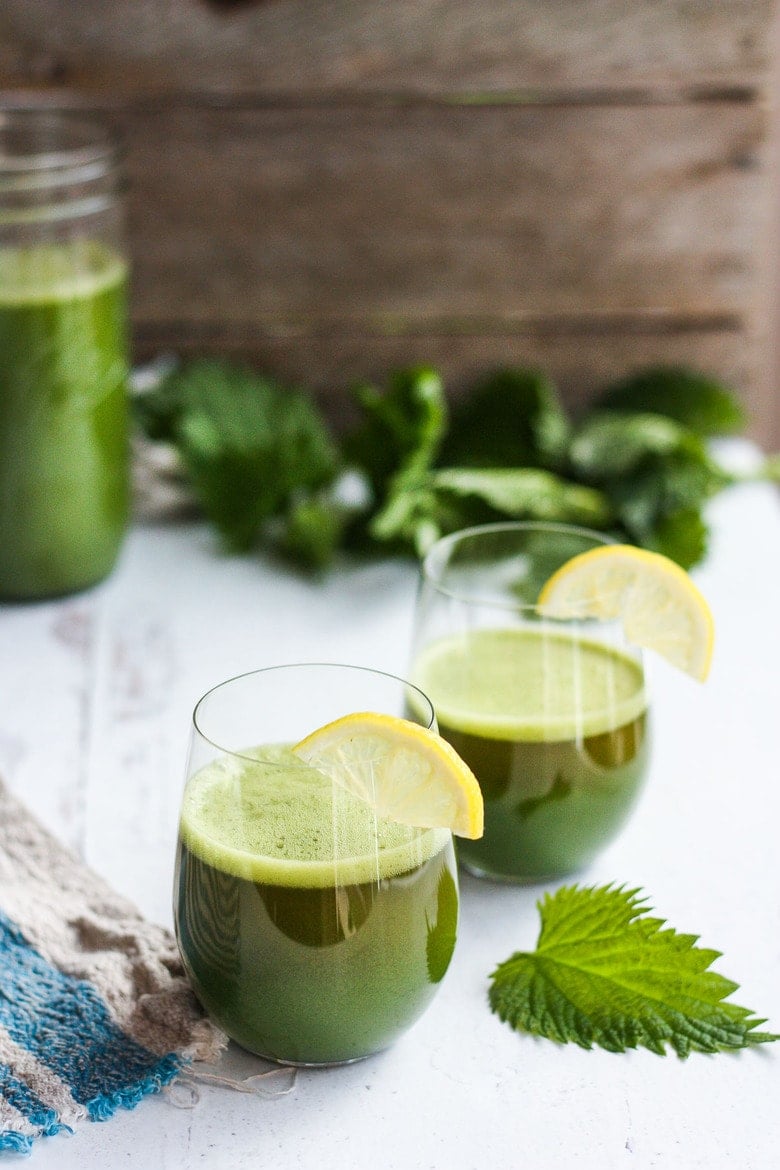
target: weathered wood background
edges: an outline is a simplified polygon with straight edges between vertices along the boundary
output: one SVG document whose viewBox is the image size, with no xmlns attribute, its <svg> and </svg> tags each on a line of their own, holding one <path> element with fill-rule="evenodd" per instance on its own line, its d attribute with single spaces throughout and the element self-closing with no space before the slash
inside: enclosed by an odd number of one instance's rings
<svg viewBox="0 0 780 1170">
<path fill-rule="evenodd" d="M 454 394 L 485 370 L 505 362 L 540 364 L 556 376 L 567 401 L 582 400 L 606 380 L 656 360 L 688 362 L 722 375 L 745 395 L 756 435 L 766 444 L 780 442 L 771 342 L 775 304 L 772 95 L 775 69 L 775 0 L 642 0 L 394 0 L 266 0 L 262 3 L 151 0 L 115 5 L 98 0 L 4 0 L 0 8 L 0 98 L 5 106 L 57 103 L 106 109 L 126 138 L 134 286 L 133 321 L 137 357 L 167 351 L 238 354 L 286 378 L 303 380 L 337 408 L 355 377 L 381 377 L 394 366 L 424 359 L 440 365 Z"/>
</svg>

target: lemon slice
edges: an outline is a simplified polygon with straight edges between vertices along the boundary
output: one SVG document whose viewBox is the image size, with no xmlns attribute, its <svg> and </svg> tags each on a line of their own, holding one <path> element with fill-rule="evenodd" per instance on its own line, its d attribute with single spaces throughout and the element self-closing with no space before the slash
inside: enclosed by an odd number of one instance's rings
<svg viewBox="0 0 780 1170">
<path fill-rule="evenodd" d="M 436 733 L 404 719 L 372 712 L 349 714 L 314 731 L 291 749 L 295 755 L 373 807 L 378 815 L 400 823 L 422 828 L 448 828 L 456 835 L 476 839 L 483 833 L 483 798 L 475 776 L 451 746 Z"/>
<path fill-rule="evenodd" d="M 626 638 L 632 643 L 658 653 L 675 666 L 699 681 L 705 681 L 710 668 L 714 638 L 713 618 L 707 602 L 686 572 L 666 556 L 629 545 L 609 545 L 593 549 L 574 557 L 555 572 L 542 588 L 537 604 L 550 616 L 567 617 L 621 618 Z"/>
</svg>

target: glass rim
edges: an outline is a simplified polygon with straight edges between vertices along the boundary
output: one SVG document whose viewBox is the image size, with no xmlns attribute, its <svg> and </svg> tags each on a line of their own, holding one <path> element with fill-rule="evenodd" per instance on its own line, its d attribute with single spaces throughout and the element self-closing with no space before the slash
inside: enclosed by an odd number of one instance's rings
<svg viewBox="0 0 780 1170">
<path fill-rule="evenodd" d="M 192 726 L 203 741 L 222 754 L 261 765 L 264 757 L 247 753 L 226 746 L 205 732 L 199 719 L 200 708 L 214 695 L 230 685 L 276 672 L 314 669 L 348 671 L 377 677 L 399 684 L 407 691 L 414 691 L 424 703 L 426 714 L 426 722 L 420 725 L 432 730 L 436 723 L 435 709 L 432 700 L 419 686 L 407 679 L 388 671 L 356 664 L 330 661 L 301 661 L 292 663 L 279 663 L 242 672 L 220 681 L 203 693 L 194 705 L 191 718 Z M 274 760 L 274 766 L 279 767 L 278 762 Z M 370 706 L 362 709 L 368 711 Z"/>
<path fill-rule="evenodd" d="M 434 557 L 441 556 L 442 550 L 451 548 L 465 540 L 506 532 L 518 534 L 537 531 L 576 536 L 595 545 L 608 545 L 617 543 L 615 538 L 587 527 L 552 521 L 528 520 L 524 521 L 497 521 L 460 529 L 439 538 L 426 552 L 421 562 L 420 571 L 422 581 L 443 596 L 461 602 L 518 614 L 533 614 L 563 623 L 574 621 L 593 623 L 598 620 L 579 617 L 557 619 L 535 603 L 481 596 L 473 592 L 446 586 L 440 574 L 435 574 L 431 567 Z"/>
</svg>

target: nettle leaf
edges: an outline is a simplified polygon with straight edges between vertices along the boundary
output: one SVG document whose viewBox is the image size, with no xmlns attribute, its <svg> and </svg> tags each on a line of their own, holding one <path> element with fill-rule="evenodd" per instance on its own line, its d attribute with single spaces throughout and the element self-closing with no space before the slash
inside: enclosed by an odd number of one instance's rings
<svg viewBox="0 0 780 1170">
<path fill-rule="evenodd" d="M 778 1040 L 780 1036 L 755 1030 L 765 1021 L 725 999 L 738 989 L 738 985 L 709 969 L 721 953 L 696 946 L 698 936 L 677 933 L 661 919 L 650 917 L 639 890 L 610 885 L 599 887 L 564 887 L 540 901 L 541 929 L 535 952 L 518 952 L 492 972 L 489 996 L 491 1008 L 515 1029 L 563 1043 L 572 1042 L 587 1049 L 597 1046 L 615 1053 L 642 1046 L 661 1056 L 670 1048 L 683 1059 L 693 1051 L 715 1053 Z"/>
<path fill-rule="evenodd" d="M 173 376 L 169 375 L 160 381 L 154 388 L 131 397 L 131 408 L 134 421 L 145 435 L 152 441 L 175 442 L 175 425 L 181 413 L 183 402 L 183 396 Z"/>
<path fill-rule="evenodd" d="M 708 531 L 702 512 L 704 503 L 733 480 L 732 476 L 712 460 L 701 437 L 674 420 L 653 414 L 623 415 L 612 412 L 601 412 L 586 420 L 572 443 L 570 455 L 576 473 L 605 492 L 618 523 L 632 542 L 670 556 L 686 569 L 697 563 L 706 552 Z"/>
<path fill-rule="evenodd" d="M 742 404 L 726 386 L 705 374 L 682 367 L 658 366 L 641 371 L 619 382 L 607 390 L 598 401 L 597 408 L 619 411 L 660 414 L 676 420 L 700 435 L 708 437 L 738 432 L 746 425 L 746 415 Z"/>
<path fill-rule="evenodd" d="M 616 515 L 633 541 L 643 546 L 670 556 L 686 569 L 697 563 L 705 554 L 709 532 L 703 512 L 705 503 L 730 481 L 730 477 L 710 461 L 705 452 L 699 454 L 684 450 L 662 458 L 648 458 L 629 475 L 612 482 L 606 490 Z"/>
<path fill-rule="evenodd" d="M 499 468 L 482 470 L 466 468 L 453 468 L 435 471 L 431 477 L 434 489 L 443 490 L 457 495 L 477 497 L 498 513 L 508 517 L 524 516 L 538 519 L 573 522 L 602 528 L 612 518 L 609 506 L 602 493 L 592 488 L 563 480 L 551 472 L 529 468 Z"/>
<path fill-rule="evenodd" d="M 484 518 L 469 508 L 468 502 L 453 500 L 433 487 L 431 475 L 404 470 L 391 480 L 384 503 L 369 520 L 368 533 L 376 542 L 409 548 L 421 558 L 440 536 L 479 521 Z"/>
<path fill-rule="evenodd" d="M 643 545 L 653 551 L 658 552 L 677 562 L 683 569 L 688 570 L 701 561 L 706 554 L 709 542 L 709 528 L 699 511 L 695 507 L 679 509 L 662 516 L 648 532 Z"/>
<path fill-rule="evenodd" d="M 419 366 L 394 372 L 385 393 L 367 382 L 354 387 L 353 393 L 363 413 L 362 423 L 344 441 L 345 458 L 364 472 L 378 497 L 383 497 L 389 482 L 401 472 L 420 472 L 433 465 L 447 426 L 448 415 L 443 385 L 439 374 L 429 366 Z"/>
<path fill-rule="evenodd" d="M 598 489 L 564 480 L 552 473 L 536 469 L 493 469 L 450 468 L 422 474 L 404 471 L 391 482 L 384 505 L 372 519 L 370 529 L 374 539 L 404 543 L 412 546 L 418 555 L 424 555 L 433 542 L 442 535 L 472 524 L 517 517 L 564 522 L 603 528 L 614 518 L 608 502 Z"/>
<path fill-rule="evenodd" d="M 539 370 L 505 369 L 493 374 L 453 406 L 450 425 L 442 450 L 441 464 L 453 466 L 508 467 L 558 467 L 563 462 L 571 430 L 570 423 L 559 401 L 555 384 Z"/>
<path fill-rule="evenodd" d="M 677 423 L 658 414 L 641 414 L 625 415 L 615 412 L 599 412 L 589 416 L 577 432 L 570 446 L 569 457 L 573 468 L 586 479 L 598 482 L 625 477 L 650 457 L 665 457 L 685 449 L 692 458 L 700 459 L 704 457 L 704 447 L 698 437 L 687 431 Z"/>
<path fill-rule="evenodd" d="M 197 360 L 174 371 L 159 387 L 160 411 L 164 411 L 195 495 L 229 547 L 240 552 L 252 547 L 266 520 L 282 511 L 294 493 L 317 488 L 331 481 L 338 464 L 337 453 L 319 413 L 307 396 L 245 369 L 214 360 Z"/>
<path fill-rule="evenodd" d="M 296 494 L 281 521 L 277 542 L 279 550 L 293 562 L 306 569 L 320 572 L 330 566 L 342 541 L 345 527 L 349 518 L 349 511 L 341 506 L 327 491 L 312 494 Z"/>
<path fill-rule="evenodd" d="M 391 488 L 383 507 L 371 518 L 370 531 L 375 539 L 388 542 L 409 540 L 416 547 L 415 533 L 419 524 L 434 525 L 437 539 L 439 527 L 435 520 L 437 509 L 436 498 L 425 478 L 413 477 L 399 477 Z"/>
</svg>

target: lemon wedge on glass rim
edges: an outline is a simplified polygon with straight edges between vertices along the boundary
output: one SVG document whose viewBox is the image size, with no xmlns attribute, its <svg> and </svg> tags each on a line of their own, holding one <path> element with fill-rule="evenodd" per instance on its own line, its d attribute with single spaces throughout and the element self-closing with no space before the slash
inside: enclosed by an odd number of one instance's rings
<svg viewBox="0 0 780 1170">
<path fill-rule="evenodd" d="M 482 836 L 484 815 L 482 794 L 475 776 L 451 746 L 435 732 L 403 718 L 372 712 L 360 712 L 346 715 L 315 730 L 291 749 L 297 757 L 373 807 L 379 816 L 418 828 L 448 828 L 456 835 L 474 839 Z"/>
<path fill-rule="evenodd" d="M 574 617 L 622 620 L 625 636 L 629 642 L 655 652 L 698 681 L 704 681 L 709 673 L 714 643 L 714 624 L 709 605 L 686 571 L 666 556 L 630 545 L 603 545 L 571 558 L 550 577 L 539 594 L 538 607 L 550 617 Z"/>
</svg>

